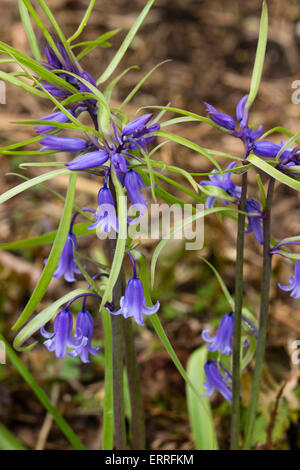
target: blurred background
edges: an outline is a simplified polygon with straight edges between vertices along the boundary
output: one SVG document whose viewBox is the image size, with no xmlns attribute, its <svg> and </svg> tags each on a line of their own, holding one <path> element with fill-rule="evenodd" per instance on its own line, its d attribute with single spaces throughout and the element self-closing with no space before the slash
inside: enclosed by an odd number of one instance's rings
<svg viewBox="0 0 300 470">
<path fill-rule="evenodd" d="M 168 104 L 206 115 L 203 102 L 208 102 L 233 116 L 238 100 L 248 91 L 256 46 L 261 8 L 261 0 L 157 0 L 153 8 L 116 73 L 132 65 L 139 65 L 140 69 L 127 74 L 114 92 L 113 103 L 116 107 L 141 78 L 156 64 L 167 59 L 172 59 L 153 74 L 125 111 L 133 118 L 140 106 Z M 300 303 L 278 289 L 277 282 L 286 283 L 292 272 L 292 264 L 274 257 L 267 356 L 260 403 L 261 413 L 257 430 L 257 448 L 300 449 L 299 367 L 291 363 L 291 342 L 300 338 Z M 160 316 L 171 342 L 184 366 L 193 351 L 202 344 L 201 331 L 209 325 L 216 327 L 228 308 L 215 277 L 194 251 L 184 252 L 184 244 L 170 241 L 159 261 L 153 298 L 158 298 L 162 305 Z M 281 124 L 294 133 L 299 130 L 300 105 L 291 104 L 292 83 L 300 77 L 300 6 L 298 0 L 273 0 L 269 2 L 269 39 L 263 76 L 259 94 L 251 112 L 250 123 L 257 127 L 262 123 L 265 130 Z M 99 448 L 102 423 L 101 411 L 104 391 L 104 374 L 101 356 L 86 366 L 71 358 L 57 361 L 41 344 L 30 351 L 19 356 L 87 447 L 91 449 Z M 147 424 L 147 444 L 149 449 L 194 449 L 188 418 L 184 383 L 151 328 L 137 330 L 136 341 L 138 359 L 141 365 Z M 69 445 L 55 424 L 45 416 L 45 410 L 11 365 L 0 366 L 0 420 L 30 449 L 69 449 Z M 50 245 L 19 251 L 0 251 L 0 330 L 11 343 L 14 336 L 10 329 L 29 298 L 42 270 L 44 258 L 49 254 Z M 34 189 L 23 193 L 0 207 L 0 244 L 35 236 L 57 229 L 63 203 L 50 193 L 41 189 Z M 96 49 L 82 60 L 83 67 L 96 78 L 101 74 L 144 5 L 144 0 L 98 0 L 88 26 L 81 36 L 82 40 L 91 40 L 109 30 L 121 27 L 121 32 L 112 39 L 111 49 Z M 0 106 L 0 130 L 1 146 L 33 137 L 31 127 L 13 125 L 13 121 L 38 118 L 52 111 L 50 104 L 11 86 L 7 86 L 7 104 Z M 205 220 L 205 247 L 198 253 L 215 265 L 232 293 L 235 274 L 235 222 L 211 216 Z M 299 195 L 285 186 L 277 186 L 275 197 L 272 233 L 276 239 L 300 234 Z M 240 155 L 243 148 L 239 142 L 204 124 L 187 123 L 171 130 L 202 146 Z M 260 288 L 261 250 L 253 235 L 246 236 L 245 303 L 257 317 Z M 29 46 L 20 19 L 16 0 L 1 0 L 0 28 L 2 40 L 29 55 Z M 67 37 L 75 31 L 88 4 L 87 0 L 47 0 Z M 211 171 L 211 165 L 206 159 L 175 144 L 168 144 L 161 149 L 159 159 L 195 172 Z M 1 156 L 0 193 L 21 182 L 21 177 L 6 174 L 12 172 L 33 176 L 40 174 L 39 169 L 20 170 L 19 165 L 25 159 L 11 156 Z M 221 448 L 228 448 L 230 428 L 230 406 L 216 393 L 212 402 L 216 427 Z M 77 202 L 79 206 L 95 205 L 99 181 L 79 177 Z M 103 259 L 102 244 L 96 237 L 86 236 L 79 240 L 80 250 L 97 259 Z M 40 310 L 68 291 L 68 285 L 63 281 L 54 279 L 40 305 Z M 247 407 L 251 382 L 251 367 L 243 375 L 243 407 Z M 60 177 L 48 183 L 51 188 L 64 194 L 68 179 Z M 259 198 L 255 175 L 250 172 L 250 195 Z M 156 241 L 143 243 L 143 251 L 149 260 Z M 102 329 L 100 318 L 96 318 L 96 340 L 102 346 Z M 281 137 L 276 134 L 272 139 L 280 143 Z M 283 386 L 282 397 L 278 402 L 279 392 Z M 38 161 L 39 157 L 32 157 L 29 161 Z M 219 159 L 223 166 L 229 162 Z"/>
</svg>

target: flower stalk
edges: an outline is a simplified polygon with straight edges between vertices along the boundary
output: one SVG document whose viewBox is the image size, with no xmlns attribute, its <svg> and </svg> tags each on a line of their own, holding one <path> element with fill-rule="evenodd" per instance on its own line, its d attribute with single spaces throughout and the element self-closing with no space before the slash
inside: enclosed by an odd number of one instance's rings
<svg viewBox="0 0 300 470">
<path fill-rule="evenodd" d="M 244 253 L 245 218 L 245 212 L 247 197 L 247 171 L 242 176 L 242 189 L 239 207 L 237 239 L 236 264 L 235 298 L 234 321 L 233 354 L 232 365 L 232 390 L 233 394 L 232 399 L 232 410 L 231 433 L 231 449 L 234 450 L 238 449 L 239 444 L 240 422 L 240 405 L 241 383 L 241 343 L 242 321 L 243 291 L 243 275 Z"/>
<path fill-rule="evenodd" d="M 256 353 L 256 362 L 253 377 L 250 401 L 248 409 L 245 430 L 245 435 L 243 449 L 250 449 L 252 442 L 253 431 L 255 423 L 260 389 L 265 353 L 267 330 L 268 311 L 269 303 L 269 296 L 271 272 L 272 253 L 270 251 L 271 223 L 271 205 L 275 181 L 272 177 L 269 182 L 266 204 L 266 208 L 263 223 L 263 237 L 264 241 L 263 246 L 263 267 L 261 287 L 260 315 L 259 332 Z"/>
</svg>

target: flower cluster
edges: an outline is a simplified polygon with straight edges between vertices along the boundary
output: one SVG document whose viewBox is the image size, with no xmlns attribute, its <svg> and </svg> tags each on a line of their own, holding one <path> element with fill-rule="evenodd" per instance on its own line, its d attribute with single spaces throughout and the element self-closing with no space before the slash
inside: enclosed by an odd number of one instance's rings
<svg viewBox="0 0 300 470">
<path fill-rule="evenodd" d="M 65 164 L 68 169 L 74 171 L 90 171 L 104 176 L 104 184 L 98 193 L 98 211 L 84 207 L 81 211 L 91 211 L 96 221 L 88 226 L 88 230 L 100 229 L 102 232 L 119 231 L 118 218 L 116 212 L 111 171 L 115 171 L 133 206 L 137 207 L 140 214 L 144 213 L 147 203 L 141 192 L 145 185 L 139 173 L 131 168 L 132 159 L 140 160 L 148 145 L 156 138 L 151 134 L 160 129 L 159 123 L 150 123 L 153 114 L 146 114 L 128 123 L 120 130 L 112 120 L 110 139 L 104 137 L 99 129 L 97 102 L 93 97 L 93 89 L 97 85 L 88 72 L 84 71 L 74 58 L 70 57 L 59 41 L 54 41 L 57 50 L 49 46 L 45 47 L 46 62 L 42 65 L 80 92 L 89 94 L 81 101 L 77 102 L 74 107 L 67 108 L 66 112 L 58 111 L 41 118 L 40 123 L 35 126 L 35 130 L 40 136 L 41 151 L 54 152 L 68 152 L 74 155 L 73 159 Z M 64 358 L 67 354 L 72 357 L 79 356 L 84 363 L 89 362 L 89 354 L 96 355 L 98 349 L 91 346 L 94 327 L 92 315 L 86 310 L 86 299 L 88 295 L 102 299 L 96 294 L 83 294 L 83 303 L 82 308 L 76 319 L 75 332 L 70 306 L 78 297 L 73 298 L 55 317 L 53 333 L 46 332 L 45 325 L 41 328 L 41 335 L 46 338 L 45 345 L 49 351 L 54 351 L 57 357 Z M 106 307 L 112 315 L 121 315 L 125 318 L 132 317 L 138 325 L 144 326 L 143 315 L 155 314 L 159 308 L 159 301 L 152 307 L 146 305 L 143 285 L 137 274 L 134 260 L 129 251 L 128 254 L 133 264 L 133 276 L 128 282 L 124 295 L 120 301 L 120 308 L 106 302 Z M 80 212 L 76 212 L 73 216 L 68 234 L 54 277 L 63 277 L 68 282 L 76 282 L 75 274 L 82 273 L 76 262 L 77 241 L 73 229 L 73 223 Z M 84 138 L 55 135 L 59 129 L 58 123 L 68 123 L 71 116 L 78 117 L 83 111 L 88 111 L 96 130 Z M 41 80 L 41 87 L 56 98 L 65 99 L 72 95 L 69 86 L 59 86 Z M 137 219 L 128 219 L 128 223 L 134 223 Z M 96 274 L 92 279 L 96 279 L 104 274 Z"/>
</svg>

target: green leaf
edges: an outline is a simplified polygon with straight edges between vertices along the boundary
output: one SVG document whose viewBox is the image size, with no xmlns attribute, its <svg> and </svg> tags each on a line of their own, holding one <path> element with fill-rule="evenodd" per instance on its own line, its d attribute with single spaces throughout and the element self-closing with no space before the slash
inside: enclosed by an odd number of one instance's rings
<svg viewBox="0 0 300 470">
<path fill-rule="evenodd" d="M 30 317 L 44 295 L 52 278 L 55 271 L 64 247 L 67 236 L 69 231 L 75 194 L 76 180 L 76 172 L 70 174 L 70 180 L 66 198 L 64 210 L 62 216 L 56 235 L 53 245 L 46 264 L 38 283 L 34 290 L 21 315 L 13 327 L 14 330 L 20 328 L 28 319 Z"/>
<path fill-rule="evenodd" d="M 210 119 L 188 111 L 177 108 L 166 106 L 146 106 L 142 108 L 151 109 L 163 110 L 172 112 L 186 116 L 190 117 L 198 121 L 206 123 L 218 129 L 228 133 L 229 131 L 220 126 L 215 123 Z"/>
<path fill-rule="evenodd" d="M 23 90 L 32 94 L 36 96 L 38 96 L 42 98 L 46 98 L 46 95 L 40 90 L 30 85 L 24 81 L 17 78 L 10 74 L 3 71 L 0 71 L 0 79 L 1 79 L 13 85 L 23 89 Z"/>
<path fill-rule="evenodd" d="M 147 80 L 157 68 L 166 63 L 170 61 L 171 60 L 166 60 L 158 64 L 149 71 L 137 84 L 133 89 L 127 96 L 122 103 L 119 109 L 122 110 L 124 106 L 128 104 L 132 99 L 138 91 Z"/>
<path fill-rule="evenodd" d="M 108 66 L 102 74 L 97 81 L 97 85 L 98 85 L 106 81 L 112 74 L 115 70 L 119 64 L 130 45 L 136 34 L 150 10 L 155 1 L 156 0 L 148 0 L 144 8 L 140 14 L 132 27 L 126 36 L 124 40 L 119 49 Z"/>
<path fill-rule="evenodd" d="M 58 36 L 62 43 L 69 57 L 75 61 L 76 61 L 76 59 L 73 53 L 67 40 L 62 31 L 55 18 L 50 9 L 45 1 L 46 0 L 36 0 L 37 2 L 40 6 L 49 20 L 54 30 Z"/>
<path fill-rule="evenodd" d="M 268 16 L 267 5 L 264 0 L 263 4 L 260 24 L 260 28 L 255 60 L 251 79 L 250 90 L 246 105 L 247 109 L 251 107 L 256 97 L 261 79 L 264 62 L 266 47 L 267 43 L 268 27 Z"/>
<path fill-rule="evenodd" d="M 199 401 L 188 385 L 186 388 L 188 411 L 189 417 L 195 444 L 196 450 L 213 450 L 217 448 L 216 437 L 213 443 L 211 436 L 206 430 L 214 428 L 212 415 L 209 401 L 207 397 L 203 398 L 206 408 L 209 412 L 204 412 L 203 408 L 199 406 Z M 203 395 L 206 391 L 202 383 L 206 380 L 204 369 L 204 365 L 207 359 L 207 352 L 208 354 L 207 347 L 203 346 L 193 352 L 188 361 L 187 366 L 187 374 L 194 387 Z"/>
<path fill-rule="evenodd" d="M 0 244 L 0 250 L 21 250 L 29 248 L 33 248 L 39 246 L 51 243 L 54 241 L 57 233 L 57 230 L 24 240 L 15 241 L 10 243 Z M 87 230 L 87 226 L 90 225 L 90 222 L 86 223 L 76 224 L 73 227 L 73 233 L 77 236 L 79 236 L 91 234 L 95 234 L 97 232 L 94 230 Z"/>
<path fill-rule="evenodd" d="M 59 176 L 65 174 L 70 174 L 70 170 L 66 168 L 63 169 L 55 170 L 38 176 L 10 189 L 0 196 L 0 204 L 4 203 L 5 202 L 11 198 L 32 187 L 57 176 Z"/>
<path fill-rule="evenodd" d="M 26 6 L 24 4 L 23 0 L 18 0 L 19 9 L 21 18 L 28 37 L 32 52 L 34 56 L 37 61 L 41 61 L 42 57 L 39 49 L 38 42 L 36 38 Z"/>
<path fill-rule="evenodd" d="M 297 191 L 300 191 L 300 182 L 288 176 L 277 169 L 265 161 L 253 154 L 252 154 L 246 159 L 252 164 L 260 169 L 270 176 L 274 178 L 278 181 L 287 186 L 288 186 Z"/>
<path fill-rule="evenodd" d="M 1 422 L 0 424 L 0 449 L 3 450 L 26 450 L 26 448 L 13 433 L 11 433 Z"/>
<path fill-rule="evenodd" d="M 110 83 L 106 88 L 104 92 L 104 95 L 108 102 L 109 100 L 110 102 L 111 95 L 113 90 L 120 80 L 130 71 L 135 69 L 136 71 L 139 67 L 137 66 L 131 66 L 126 69 L 114 79 L 110 82 Z"/>
<path fill-rule="evenodd" d="M 87 289 L 76 289 L 68 293 L 53 303 L 43 310 L 38 314 L 19 332 L 14 341 L 14 345 L 15 349 L 19 351 L 31 349 L 37 342 L 32 343 L 31 345 L 24 348 L 22 346 L 33 334 L 40 330 L 40 328 L 50 321 L 55 315 L 61 306 L 69 301 L 75 297 L 82 294 L 89 293 L 91 292 Z"/>
<path fill-rule="evenodd" d="M 198 219 L 214 213 L 230 211 L 237 212 L 237 209 L 235 208 L 216 207 L 211 209 L 206 209 L 202 211 L 199 211 L 195 214 L 187 218 L 181 223 L 177 225 L 167 234 L 165 236 L 158 244 L 155 249 L 152 256 L 151 267 L 151 285 L 154 286 L 156 264 L 159 256 L 162 250 L 165 246 L 170 238 L 179 231 L 186 226 Z"/>
<path fill-rule="evenodd" d="M 256 176 L 260 191 L 261 197 L 262 207 L 262 211 L 264 212 L 266 208 L 266 196 L 263 184 L 259 174 L 256 175 Z"/>
<path fill-rule="evenodd" d="M 82 32 L 87 24 L 91 14 L 96 0 L 90 0 L 90 1 L 89 5 L 81 22 L 76 31 L 68 40 L 69 44 L 70 43 L 79 37 Z"/>
<path fill-rule="evenodd" d="M 164 137 L 171 141 L 172 141 L 203 155 L 206 158 L 222 173 L 222 169 L 218 163 L 204 148 L 189 140 L 183 137 L 164 131 L 157 131 L 157 132 L 149 134 L 150 135 L 154 135 Z"/>
<path fill-rule="evenodd" d="M 84 450 L 84 446 L 80 441 L 64 419 L 54 406 L 51 403 L 48 397 L 45 393 L 39 386 L 21 360 L 13 350 L 5 339 L 0 332 L 0 340 L 4 341 L 7 355 L 11 362 L 25 382 L 29 385 L 33 392 L 44 407 L 52 416 L 59 428 L 66 437 L 73 447 L 78 450 Z"/>
</svg>

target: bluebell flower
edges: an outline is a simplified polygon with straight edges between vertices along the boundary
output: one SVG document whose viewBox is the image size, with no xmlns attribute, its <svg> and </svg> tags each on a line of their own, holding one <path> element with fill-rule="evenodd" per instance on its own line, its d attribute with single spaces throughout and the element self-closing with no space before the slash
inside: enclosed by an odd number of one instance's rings
<svg viewBox="0 0 300 470">
<path fill-rule="evenodd" d="M 289 285 L 285 286 L 280 283 L 278 285 L 282 290 L 287 291 L 291 291 L 290 297 L 297 299 L 300 298 L 300 260 L 297 260 L 295 264 L 295 270 L 294 275 L 291 276 L 289 281 Z"/>
<path fill-rule="evenodd" d="M 55 351 L 56 357 L 61 358 L 65 357 L 67 348 L 75 347 L 79 344 L 72 335 L 73 325 L 73 319 L 70 310 L 67 308 L 60 311 L 57 315 L 54 321 L 54 330 L 52 334 L 46 331 L 44 325 L 40 330 L 43 337 L 48 339 L 44 343 L 44 344 L 50 352 Z"/>
<path fill-rule="evenodd" d="M 40 151 L 47 150 L 59 151 L 72 152 L 80 152 L 84 150 L 88 147 L 88 143 L 84 140 L 79 138 L 59 137 L 60 136 L 49 135 L 45 134 L 44 138 L 39 141 L 44 146 Z"/>
<path fill-rule="evenodd" d="M 263 131 L 263 127 L 261 126 L 256 130 L 249 127 L 248 122 L 249 115 L 248 110 L 246 106 L 248 95 L 245 95 L 238 103 L 236 109 L 236 114 L 237 122 L 230 116 L 217 110 L 212 106 L 207 103 L 205 103 L 210 118 L 217 124 L 230 132 L 232 136 L 241 139 L 244 144 L 245 149 L 244 154 L 245 159 L 250 153 L 257 139 L 262 135 Z"/>
<path fill-rule="evenodd" d="M 92 85 L 96 87 L 96 83 L 92 76 L 86 71 L 81 68 L 78 63 L 69 57 L 63 45 L 59 40 L 54 40 L 61 57 L 58 57 L 51 46 L 47 45 L 44 49 L 47 62 L 42 63 L 46 68 L 62 78 L 76 88 L 81 92 L 88 92 L 92 93 L 91 89 L 80 81 L 79 77 L 83 78 Z M 66 97 L 71 95 L 71 92 L 67 89 L 58 87 L 47 82 L 42 82 L 45 89 L 54 96 L 61 97 Z M 96 100 L 90 99 L 89 102 L 94 105 L 96 104 Z M 77 75 L 77 77 L 63 71 L 71 72 L 73 74 Z"/>
<path fill-rule="evenodd" d="M 125 173 L 128 171 L 127 166 L 127 161 L 125 157 L 118 153 L 113 153 L 111 156 L 111 161 L 116 172 L 119 173 Z"/>
<path fill-rule="evenodd" d="M 118 233 L 118 221 L 115 208 L 112 194 L 109 188 L 106 185 L 102 188 L 101 188 L 98 194 L 98 208 L 96 216 L 97 218 L 96 222 L 88 227 L 89 230 L 96 229 L 100 227 L 102 232 L 109 232 L 113 230 Z"/>
<path fill-rule="evenodd" d="M 234 118 L 233 118 L 229 115 L 220 112 L 215 108 L 211 105 L 205 102 L 206 108 L 207 111 L 211 120 L 220 126 L 230 131 L 234 131 L 235 130 L 235 126 L 236 124 Z"/>
<path fill-rule="evenodd" d="M 75 282 L 76 280 L 74 275 L 75 273 L 80 274 L 81 272 L 77 266 L 74 257 L 74 251 L 77 247 L 77 243 L 75 235 L 73 233 L 69 233 L 66 240 L 58 265 L 53 277 L 58 278 L 64 275 L 64 279 L 68 282 Z"/>
<path fill-rule="evenodd" d="M 124 180 L 124 184 L 126 189 L 132 205 L 137 205 L 141 212 L 145 211 L 147 204 L 147 202 L 142 195 L 141 189 L 146 187 L 140 175 L 134 170 L 131 170 L 126 173 Z"/>
<path fill-rule="evenodd" d="M 245 233 L 251 233 L 253 232 L 256 238 L 260 244 L 263 244 L 263 231 L 262 214 L 259 203 L 254 200 L 248 200 L 246 203 L 246 212 L 249 213 L 258 214 L 253 216 L 248 216 L 248 229 Z"/>
<path fill-rule="evenodd" d="M 65 123 L 69 122 L 69 118 L 61 111 L 60 111 L 44 116 L 38 120 L 43 121 L 53 121 L 61 123 Z M 42 125 L 38 125 L 34 126 L 35 131 L 38 133 L 43 133 L 43 134 L 48 132 L 51 130 L 55 129 L 55 126 L 40 124 Z M 71 109 L 66 109 L 69 113 L 73 114 L 73 110 Z"/>
<path fill-rule="evenodd" d="M 92 347 L 91 344 L 92 336 L 93 338 L 94 324 L 93 319 L 90 313 L 85 309 L 78 314 L 76 321 L 76 328 L 75 337 L 79 344 L 72 347 L 75 347 L 67 354 L 72 357 L 80 356 L 82 362 L 85 363 L 91 362 L 89 360 L 89 354 L 96 355 L 99 347 Z"/>
<path fill-rule="evenodd" d="M 212 344 L 205 345 L 210 352 L 218 351 L 222 354 L 230 355 L 232 352 L 232 343 L 234 328 L 234 318 L 233 313 L 227 313 L 222 319 L 218 329 L 216 337 L 209 337 L 209 330 L 204 330 L 202 333 L 202 338 L 207 342 Z"/>
<path fill-rule="evenodd" d="M 112 314 L 117 315 L 121 314 L 124 318 L 133 317 L 136 323 L 144 327 L 143 315 L 151 315 L 155 313 L 159 310 L 160 305 L 158 301 L 155 305 L 151 307 L 147 307 L 146 304 L 143 287 L 142 283 L 140 279 L 134 276 L 129 281 L 126 287 L 125 294 L 120 300 L 120 309 L 115 312 L 111 312 Z"/>
<path fill-rule="evenodd" d="M 65 165 L 71 170 L 82 170 L 94 168 L 102 165 L 109 159 L 109 155 L 106 150 L 96 150 L 84 154 L 77 157 Z"/>
<path fill-rule="evenodd" d="M 218 368 L 216 361 L 212 360 L 208 360 L 204 366 L 205 375 L 207 380 L 203 384 L 207 392 L 202 396 L 211 396 L 215 388 L 218 390 L 227 401 L 232 401 L 232 397 L 231 380 L 230 374 L 227 372 L 223 372 L 224 378 L 221 374 Z"/>
<path fill-rule="evenodd" d="M 150 113 L 142 116 L 129 123 L 123 128 L 122 133 L 122 138 L 123 142 L 129 143 L 129 148 L 133 149 L 137 149 L 139 146 L 145 148 L 155 139 L 155 136 L 147 137 L 147 134 L 154 132 L 160 129 L 160 126 L 157 122 L 148 127 L 147 126 L 153 115 Z"/>
<path fill-rule="evenodd" d="M 259 141 L 261 142 L 256 142 L 253 147 L 253 152 L 258 155 L 263 157 L 270 158 L 275 158 L 278 153 L 280 150 L 281 146 L 277 144 L 267 141 Z"/>
<path fill-rule="evenodd" d="M 232 173 L 228 171 L 228 173 L 214 175 L 214 174 L 209 175 L 209 180 L 205 180 L 201 181 L 200 185 L 207 186 L 214 186 L 223 189 L 228 195 L 232 197 L 237 201 L 240 199 L 241 193 L 241 187 L 236 185 L 231 181 Z M 208 196 L 206 200 L 206 208 L 213 208 L 214 204 L 217 199 L 217 197 L 212 196 Z M 235 166 L 235 162 L 229 164 L 226 170 L 230 170 L 236 167 Z M 222 201 L 225 205 L 229 204 L 229 201 L 223 200 Z M 218 170 L 213 170 L 212 173 L 214 173 Z"/>
</svg>

